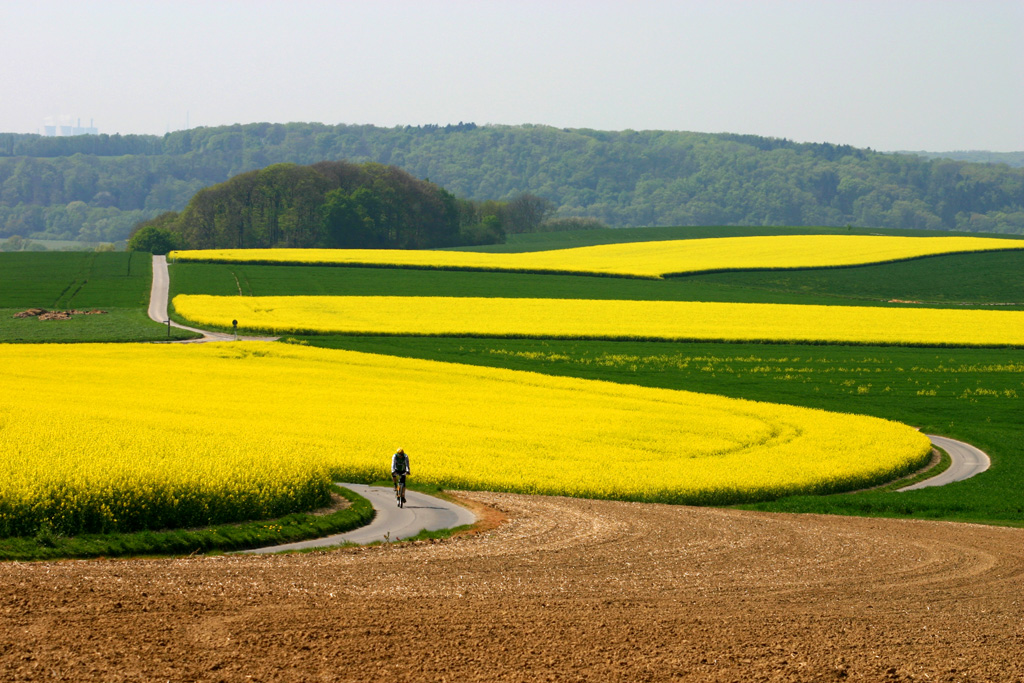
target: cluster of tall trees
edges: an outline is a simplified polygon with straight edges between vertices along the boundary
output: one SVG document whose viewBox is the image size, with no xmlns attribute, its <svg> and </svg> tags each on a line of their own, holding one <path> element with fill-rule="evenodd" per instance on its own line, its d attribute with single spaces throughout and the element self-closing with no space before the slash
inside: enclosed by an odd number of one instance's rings
<svg viewBox="0 0 1024 683">
<path fill-rule="evenodd" d="M 173 246 L 196 249 L 282 247 L 359 248 L 423 248 L 500 242 L 507 232 L 535 231 L 555 208 L 550 202 L 526 193 L 511 200 L 477 202 L 458 198 L 432 182 L 417 179 L 402 169 L 373 162 L 358 164 L 340 161 L 326 161 L 307 166 L 283 163 L 237 175 L 225 182 L 198 191 L 181 212 L 168 212 L 138 225 L 129 243 L 130 247 L 159 253 Z"/>
<path fill-rule="evenodd" d="M 554 218 L 594 218 L 615 226 L 664 225 L 816 225 L 1024 232 L 1024 169 L 1001 163 L 982 163 L 909 154 L 885 154 L 844 145 L 800 143 L 758 136 L 655 131 L 601 131 L 540 126 L 459 125 L 381 128 L 374 126 L 258 123 L 179 131 L 162 136 L 78 136 L 63 139 L 0 133 L 0 236 L 124 239 L 133 224 L 168 211 L 182 211 L 197 191 L 242 173 L 282 163 L 311 164 L 326 160 L 370 161 L 399 167 L 420 178 L 429 178 L 456 195 L 481 202 L 491 199 L 507 201 L 525 193 L 543 198 L 558 207 Z M 1016 163 L 1017 155 L 990 158 Z"/>
</svg>

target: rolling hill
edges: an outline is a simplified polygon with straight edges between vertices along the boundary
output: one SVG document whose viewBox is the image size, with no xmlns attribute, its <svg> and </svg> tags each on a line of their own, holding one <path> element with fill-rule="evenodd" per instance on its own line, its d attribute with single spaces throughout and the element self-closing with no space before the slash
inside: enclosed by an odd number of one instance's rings
<svg viewBox="0 0 1024 683">
<path fill-rule="evenodd" d="M 162 136 L 85 136 L 52 139 L 34 135 L 0 134 L 0 237 L 123 240 L 138 221 L 183 208 L 198 190 L 238 174 L 280 162 L 311 164 L 326 160 L 371 161 L 398 166 L 416 177 L 429 179 L 465 199 L 505 199 L 526 191 L 556 203 L 559 216 L 593 217 L 615 227 L 670 225 L 835 226 L 1024 233 L 1024 169 L 907 154 L 889 154 L 837 144 L 801 143 L 759 136 L 661 131 L 602 131 L 531 125 L 458 125 L 383 128 L 369 125 L 279 124 L 259 123 L 179 131 Z"/>
</svg>

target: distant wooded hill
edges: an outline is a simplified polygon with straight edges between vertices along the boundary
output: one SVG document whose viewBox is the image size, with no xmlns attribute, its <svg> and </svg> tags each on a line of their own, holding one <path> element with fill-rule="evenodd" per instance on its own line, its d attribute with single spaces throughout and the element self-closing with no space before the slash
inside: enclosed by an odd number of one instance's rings
<svg viewBox="0 0 1024 683">
<path fill-rule="evenodd" d="M 507 202 L 461 200 L 434 183 L 418 179 L 398 167 L 369 162 L 357 165 L 342 161 L 324 161 L 306 167 L 286 162 L 247 172 L 196 193 L 181 213 L 170 211 L 140 224 L 128 243 L 128 249 L 162 254 L 173 248 L 202 249 L 233 248 L 390 248 L 413 249 L 501 243 L 507 234 L 557 229 L 545 221 L 554 208 L 547 200 L 525 193 Z"/>
<path fill-rule="evenodd" d="M 396 166 L 442 186 L 461 198 L 505 200 L 524 192 L 552 201 L 559 216 L 593 217 L 613 226 L 695 225 L 824 225 L 1024 233 L 1024 169 L 905 154 L 885 154 L 843 145 L 800 143 L 758 136 L 657 131 L 600 131 L 539 126 L 462 125 L 382 128 L 368 125 L 276 124 L 263 123 L 187 130 L 160 136 L 88 136 L 49 138 L 34 135 L 0 134 L 0 237 L 16 234 L 32 238 L 122 240 L 138 221 L 183 208 L 197 191 L 241 173 L 285 161 L 307 165 L 325 160 L 372 161 Z"/>
</svg>

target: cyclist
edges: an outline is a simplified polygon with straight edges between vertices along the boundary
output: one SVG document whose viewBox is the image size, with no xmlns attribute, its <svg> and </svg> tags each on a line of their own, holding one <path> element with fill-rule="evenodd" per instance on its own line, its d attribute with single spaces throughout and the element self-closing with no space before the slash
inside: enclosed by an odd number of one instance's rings
<svg viewBox="0 0 1024 683">
<path fill-rule="evenodd" d="M 405 491 L 406 477 L 410 474 L 409 459 L 403 448 L 399 448 L 392 457 L 391 470 L 391 475 L 396 492 L 396 496 L 399 492 L 399 486 L 401 486 L 401 503 L 405 504 Z"/>
</svg>

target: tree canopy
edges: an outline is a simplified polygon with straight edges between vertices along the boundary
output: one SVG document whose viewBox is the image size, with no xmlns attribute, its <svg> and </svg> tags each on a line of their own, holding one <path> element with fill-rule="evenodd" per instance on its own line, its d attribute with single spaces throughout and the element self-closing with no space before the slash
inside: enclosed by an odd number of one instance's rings
<svg viewBox="0 0 1024 683">
<path fill-rule="evenodd" d="M 428 248 L 501 241 L 505 232 L 534 230 L 552 210 L 550 203 L 531 195 L 521 195 L 508 202 L 477 203 L 459 199 L 436 184 L 417 179 L 403 169 L 376 163 L 320 162 L 306 167 L 285 162 L 237 175 L 227 181 L 198 191 L 180 214 L 171 211 L 138 225 L 129 243 L 129 248 L 142 248 L 170 235 L 177 245 L 187 248 L 250 248 L 283 247 L 356 248 Z"/>
<path fill-rule="evenodd" d="M 174 232 L 166 227 L 150 222 L 133 233 L 127 244 L 128 251 L 141 251 L 155 254 L 164 255 L 178 247 L 178 239 Z M 173 212 L 165 214 L 165 218 L 177 216 Z"/>
</svg>

